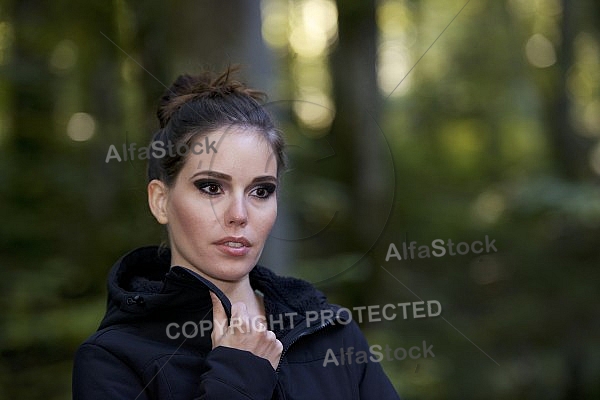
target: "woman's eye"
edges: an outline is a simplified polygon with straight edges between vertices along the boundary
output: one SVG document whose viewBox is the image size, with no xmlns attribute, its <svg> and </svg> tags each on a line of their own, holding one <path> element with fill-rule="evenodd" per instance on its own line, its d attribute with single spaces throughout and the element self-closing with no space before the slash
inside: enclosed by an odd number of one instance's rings
<svg viewBox="0 0 600 400">
<path fill-rule="evenodd" d="M 256 188 L 252 191 L 252 195 L 259 198 L 264 199 L 268 198 L 274 192 L 276 188 L 275 185 L 269 184 L 267 185 L 263 185 Z"/>
<path fill-rule="evenodd" d="M 212 182 L 196 182 L 195 184 L 196 186 L 200 191 L 209 195 L 216 195 L 221 194 L 222 190 L 219 184 Z"/>
</svg>

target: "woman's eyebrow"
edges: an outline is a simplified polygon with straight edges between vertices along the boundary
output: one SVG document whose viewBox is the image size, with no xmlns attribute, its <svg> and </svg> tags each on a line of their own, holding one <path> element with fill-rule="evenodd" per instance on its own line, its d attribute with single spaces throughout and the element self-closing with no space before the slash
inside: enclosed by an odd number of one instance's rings
<svg viewBox="0 0 600 400">
<path fill-rule="evenodd" d="M 212 177 L 220 179 L 227 181 L 232 181 L 232 177 L 229 175 L 212 170 L 203 170 L 205 171 L 200 171 L 194 174 L 190 179 L 191 180 L 200 175 Z M 278 179 L 274 176 L 270 175 L 266 175 L 262 176 L 255 177 L 252 181 L 252 183 L 263 182 L 271 182 L 278 183 Z"/>
<path fill-rule="evenodd" d="M 190 180 L 200 175 L 204 175 L 228 181 L 232 181 L 232 177 L 226 174 L 211 170 L 203 170 L 205 171 L 200 171 L 194 174 L 190 179 Z"/>
<path fill-rule="evenodd" d="M 266 176 L 261 176 L 255 177 L 252 181 L 252 183 L 263 182 L 271 182 L 278 183 L 278 181 L 276 177 L 271 175 L 264 175 Z"/>
</svg>

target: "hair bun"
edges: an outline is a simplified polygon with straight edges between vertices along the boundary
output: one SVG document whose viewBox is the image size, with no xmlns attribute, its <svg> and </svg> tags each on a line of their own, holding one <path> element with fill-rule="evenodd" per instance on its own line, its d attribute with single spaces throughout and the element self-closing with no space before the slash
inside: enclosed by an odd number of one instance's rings
<svg viewBox="0 0 600 400">
<path fill-rule="evenodd" d="M 168 89 L 164 93 L 159 102 L 157 113 L 161 128 L 164 128 L 169 122 L 174 114 L 186 103 L 204 98 L 211 99 L 222 97 L 233 94 L 244 95 L 252 98 L 258 101 L 262 101 L 267 97 L 263 92 L 249 88 L 243 83 L 231 77 L 241 68 L 237 65 L 234 66 L 230 66 L 222 73 L 217 75 L 210 71 L 205 71 L 198 75 L 193 76 L 186 74 L 180 75 Z"/>
</svg>

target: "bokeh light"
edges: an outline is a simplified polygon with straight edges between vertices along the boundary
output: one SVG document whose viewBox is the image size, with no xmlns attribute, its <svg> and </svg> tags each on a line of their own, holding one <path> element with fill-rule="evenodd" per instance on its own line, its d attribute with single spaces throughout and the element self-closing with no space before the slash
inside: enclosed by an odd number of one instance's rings
<svg viewBox="0 0 600 400">
<path fill-rule="evenodd" d="M 67 125 L 67 135 L 74 141 L 85 141 L 90 140 L 93 136 L 95 132 L 96 124 L 94 119 L 89 113 L 79 112 L 72 115 Z"/>
<path fill-rule="evenodd" d="M 77 62 L 78 50 L 76 44 L 70 40 L 66 39 L 59 42 L 54 49 L 51 55 L 49 63 L 52 70 L 58 73 L 67 71 L 73 68 Z"/>
<path fill-rule="evenodd" d="M 530 64 L 538 68 L 546 68 L 555 64 L 557 60 L 555 49 L 551 41 L 542 34 L 536 33 L 529 38 L 525 46 L 526 57 Z"/>
</svg>

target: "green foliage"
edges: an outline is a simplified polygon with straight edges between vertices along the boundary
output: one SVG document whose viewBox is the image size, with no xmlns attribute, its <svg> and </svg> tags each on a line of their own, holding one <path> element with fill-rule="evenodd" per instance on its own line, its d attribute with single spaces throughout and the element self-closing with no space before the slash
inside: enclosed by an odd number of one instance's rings
<svg viewBox="0 0 600 400">
<path fill-rule="evenodd" d="M 169 6 L 154 1 L 146 7 L 130 2 L 1 2 L 0 9 L 0 238 L 2 256 L 0 272 L 0 399 L 69 399 L 73 351 L 96 329 L 105 309 L 105 276 L 115 259 L 136 246 L 161 243 L 166 234 L 147 212 L 144 162 L 104 163 L 108 145 L 148 141 L 154 128 L 155 103 L 174 73 L 191 72 L 218 53 L 220 62 L 239 61 L 264 70 L 279 69 L 279 75 L 269 76 L 272 100 L 293 95 L 303 65 L 333 90 L 334 127 L 344 127 L 343 135 L 328 141 L 327 128 L 309 129 L 291 112 L 279 116 L 287 136 L 304 151 L 291 156 L 298 170 L 289 174 L 282 195 L 295 230 L 279 232 L 284 238 L 317 232 L 338 214 L 333 230 L 311 241 L 297 240 L 285 272 L 315 282 L 333 301 L 349 307 L 436 299 L 443 305 L 443 316 L 429 319 L 401 319 L 362 324 L 370 343 L 399 347 L 426 340 L 434 344 L 436 358 L 383 362 L 384 368 L 405 399 L 484 398 L 595 398 L 600 397 L 598 351 L 600 347 L 597 308 L 600 254 L 600 200 L 596 121 L 600 82 L 594 74 L 600 64 L 596 4 L 589 0 L 577 3 L 583 8 L 559 9 L 570 2 L 509 0 L 505 1 L 472 1 L 419 62 L 395 95 L 378 105 L 369 103 L 358 111 L 340 110 L 352 96 L 360 96 L 359 82 L 344 78 L 352 66 L 343 63 L 326 72 L 319 67 L 340 54 L 325 52 L 313 65 L 287 45 L 273 50 L 272 61 L 244 41 L 261 22 L 257 7 L 251 18 L 213 3 L 184 2 Z M 386 19 L 411 45 L 403 50 L 411 68 L 466 2 L 425 0 L 415 1 L 389 0 L 378 2 L 379 8 L 399 12 L 365 20 L 358 14 L 364 5 L 355 0 L 338 16 L 379 25 L 381 38 Z M 353 122 L 339 120 L 365 111 L 384 133 L 394 165 L 384 182 L 394 194 L 391 215 L 376 235 L 361 235 L 387 207 L 374 188 L 381 176 L 357 181 L 362 160 L 381 166 L 385 162 L 357 145 Z M 497 241 L 498 253 L 385 261 L 388 244 L 414 240 L 424 244 L 436 239 L 471 242 L 487 235 Z M 535 32 L 548 37 L 556 52 L 557 63 L 542 69 L 532 66 L 543 54 L 526 44 Z M 92 115 L 96 133 L 88 140 L 73 140 L 67 133 L 69 122 L 78 111 Z M 561 52 L 561 28 L 576 42 L 571 59 Z M 216 13 L 227 13 L 227 36 L 206 19 Z M 358 66 L 363 42 L 352 42 L 351 58 Z M 331 48 L 361 38 L 330 36 Z M 286 6 L 271 0 L 269 11 L 288 12 Z M 333 149 L 338 157 L 324 163 L 315 162 Z M 190 55 L 187 42 L 207 52 Z M 574 12 L 567 27 L 562 19 L 564 11 Z M 220 52 L 236 49 L 238 60 Z M 397 83 L 409 71 L 397 71 Z"/>
</svg>

